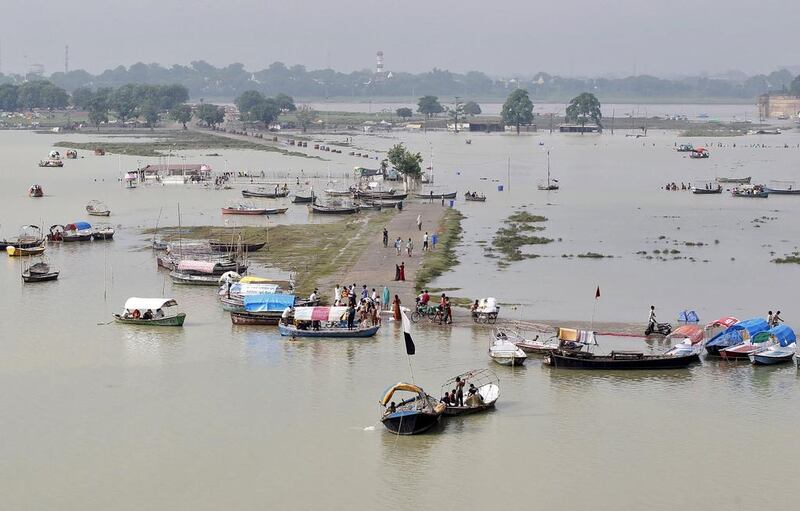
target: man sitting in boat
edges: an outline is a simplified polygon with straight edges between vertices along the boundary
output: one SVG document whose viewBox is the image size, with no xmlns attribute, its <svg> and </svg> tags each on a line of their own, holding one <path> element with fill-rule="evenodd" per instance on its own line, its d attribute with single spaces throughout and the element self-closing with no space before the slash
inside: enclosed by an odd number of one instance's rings
<svg viewBox="0 0 800 511">
<path fill-rule="evenodd" d="M 154 315 L 155 320 L 156 319 L 159 319 L 164 318 L 164 314 L 163 309 L 159 308 L 160 309 L 157 309 Z"/>
<path fill-rule="evenodd" d="M 149 309 L 143 314 L 142 319 L 149 320 L 153 319 L 153 314 L 152 310 L 149 310 Z"/>
</svg>

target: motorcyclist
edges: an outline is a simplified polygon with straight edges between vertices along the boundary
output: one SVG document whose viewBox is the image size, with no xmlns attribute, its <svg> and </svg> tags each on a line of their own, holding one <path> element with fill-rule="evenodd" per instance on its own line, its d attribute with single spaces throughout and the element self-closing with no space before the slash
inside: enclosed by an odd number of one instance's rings
<svg viewBox="0 0 800 511">
<path fill-rule="evenodd" d="M 657 321 L 656 317 L 655 308 L 653 305 L 651 305 L 649 313 L 648 325 L 648 329 L 652 331 L 656 331 L 657 329 Z"/>
</svg>

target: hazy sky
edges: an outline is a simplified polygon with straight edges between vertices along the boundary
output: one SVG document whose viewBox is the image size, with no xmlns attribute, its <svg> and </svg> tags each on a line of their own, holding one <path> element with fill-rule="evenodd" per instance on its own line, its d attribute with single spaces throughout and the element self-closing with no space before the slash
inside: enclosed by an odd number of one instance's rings
<svg viewBox="0 0 800 511">
<path fill-rule="evenodd" d="M 532 74 L 540 70 L 565 75 L 591 75 L 645 73 L 658 75 L 693 74 L 704 70 L 714 73 L 734 69 L 755 73 L 800 64 L 795 42 L 800 18 L 800 0 L 561 0 L 544 2 L 535 0 L 335 0 L 274 1 L 270 0 L 0 0 L 2 72 L 21 72 L 34 63 L 43 64 L 47 73 L 64 69 L 64 45 L 70 46 L 70 68 L 95 72 L 121 64 L 129 65 L 139 61 L 169 65 L 203 59 L 217 66 L 241 61 L 250 70 L 260 69 L 277 60 L 310 68 L 330 67 L 345 71 L 374 67 L 376 50 L 384 50 L 387 69 L 417 72 L 437 67 L 457 71 L 480 70 L 493 75 Z"/>
</svg>

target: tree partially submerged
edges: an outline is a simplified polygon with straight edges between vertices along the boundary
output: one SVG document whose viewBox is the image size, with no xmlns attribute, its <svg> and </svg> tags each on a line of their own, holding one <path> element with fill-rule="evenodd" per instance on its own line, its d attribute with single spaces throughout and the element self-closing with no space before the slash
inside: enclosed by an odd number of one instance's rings
<svg viewBox="0 0 800 511">
<path fill-rule="evenodd" d="M 521 125 L 530 125 L 533 120 L 533 104 L 529 97 L 527 90 L 521 89 L 517 89 L 510 94 L 504 104 L 501 113 L 503 122 L 507 125 L 512 125 L 516 127 L 516 133 L 519 134 Z"/>
<path fill-rule="evenodd" d="M 413 115 L 411 108 L 405 107 L 401 107 L 396 110 L 396 115 L 404 120 L 412 117 Z"/>
<path fill-rule="evenodd" d="M 465 103 L 463 109 L 464 113 L 470 116 L 480 115 L 482 111 L 478 103 L 472 101 L 468 101 L 470 102 Z"/>
<path fill-rule="evenodd" d="M 318 117 L 318 112 L 307 105 L 303 105 L 295 113 L 298 126 L 301 128 L 303 133 L 317 121 Z"/>
<path fill-rule="evenodd" d="M 581 134 L 586 123 L 591 119 L 598 127 L 602 128 L 601 120 L 602 118 L 601 106 L 599 101 L 594 94 L 585 92 L 572 99 L 566 109 L 566 118 L 567 122 L 574 122 L 580 124 L 582 128 Z"/>
<path fill-rule="evenodd" d="M 387 156 L 388 161 L 391 163 L 395 170 L 403 176 L 407 185 L 410 180 L 417 180 L 421 178 L 422 172 L 421 164 L 423 159 L 420 153 L 415 154 L 407 150 L 402 143 L 398 143 L 389 149 Z"/>
<path fill-rule="evenodd" d="M 437 96 L 424 96 L 418 99 L 418 112 L 424 114 L 429 118 L 436 114 L 444 112 L 444 107 L 440 103 Z"/>
</svg>

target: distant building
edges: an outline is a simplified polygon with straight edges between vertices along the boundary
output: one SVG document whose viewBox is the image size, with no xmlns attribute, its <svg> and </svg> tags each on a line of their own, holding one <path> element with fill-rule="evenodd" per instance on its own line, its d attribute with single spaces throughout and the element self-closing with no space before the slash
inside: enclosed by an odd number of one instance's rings
<svg viewBox="0 0 800 511">
<path fill-rule="evenodd" d="M 759 117 L 763 119 L 774 118 L 784 119 L 793 118 L 797 118 L 800 113 L 800 97 L 788 95 L 775 95 L 766 94 L 759 96 L 758 101 Z"/>
<path fill-rule="evenodd" d="M 602 130 L 598 125 L 588 124 L 583 126 L 575 124 L 565 124 L 560 126 L 559 127 L 559 131 L 563 133 L 600 133 Z"/>
<path fill-rule="evenodd" d="M 500 132 L 504 131 L 504 126 L 501 121 L 485 120 L 470 120 L 468 124 L 468 130 L 471 132 Z"/>
</svg>

